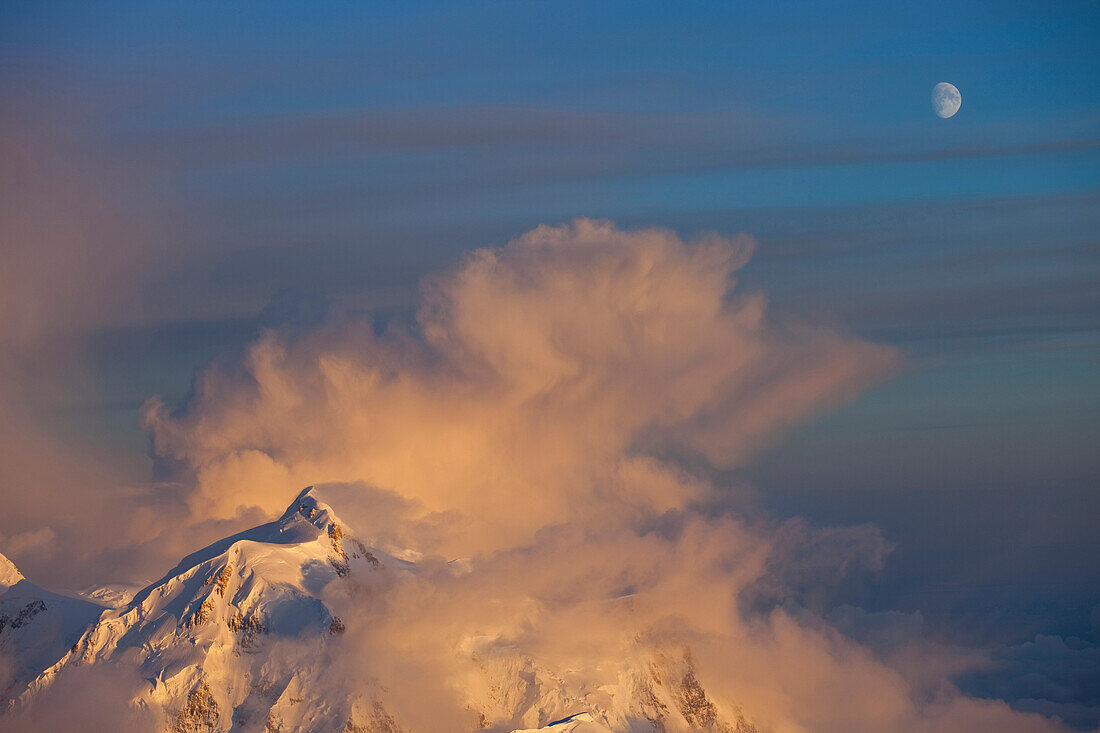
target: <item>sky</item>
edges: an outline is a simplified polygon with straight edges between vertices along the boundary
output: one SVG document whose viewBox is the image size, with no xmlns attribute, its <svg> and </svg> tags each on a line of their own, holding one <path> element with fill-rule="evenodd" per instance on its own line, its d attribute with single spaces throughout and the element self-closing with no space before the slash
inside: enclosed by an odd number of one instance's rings
<svg viewBox="0 0 1100 733">
<path fill-rule="evenodd" d="M 800 327 L 826 330 L 873 363 L 833 374 L 843 398 L 795 404 L 798 420 L 774 418 L 746 460 L 710 460 L 711 481 L 736 488 L 738 511 L 819 526 L 873 525 L 893 547 L 877 571 L 840 585 L 825 610 L 840 628 L 860 612 L 908 614 L 936 642 L 991 650 L 1002 666 L 960 684 L 1086 726 L 1100 726 L 1100 465 L 1094 448 L 1100 443 L 1100 83 L 1100 10 L 1088 2 L 764 3 L 52 3 L 6 4 L 0 12 L 0 434 L 1 549 L 28 574 L 59 587 L 156 577 L 172 557 L 122 561 L 103 535 L 138 494 L 149 521 L 208 500 L 207 524 L 167 544 L 164 555 L 285 506 L 283 495 L 240 508 L 203 484 L 180 491 L 179 465 L 202 472 L 191 440 L 221 414 L 202 397 L 202 380 L 231 384 L 271 328 L 304 341 L 291 354 L 323 354 L 333 312 L 421 329 L 422 279 L 466 263 L 473 249 L 503 246 L 542 225 L 561 226 L 578 217 L 614 221 L 615 232 L 664 227 L 688 241 L 745 233 L 752 256 L 736 265 L 736 294 L 760 296 L 788 342 L 821 356 Z M 934 116 L 929 94 L 940 80 L 959 87 L 963 107 L 949 120 Z M 1050 686 L 1038 692 L 1019 680 L 1041 660 Z"/>
</svg>

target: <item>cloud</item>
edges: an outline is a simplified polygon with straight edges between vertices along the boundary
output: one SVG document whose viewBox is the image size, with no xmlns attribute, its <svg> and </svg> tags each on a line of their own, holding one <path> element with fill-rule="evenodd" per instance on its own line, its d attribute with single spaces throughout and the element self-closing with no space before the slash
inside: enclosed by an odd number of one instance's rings
<svg viewBox="0 0 1100 733">
<path fill-rule="evenodd" d="M 8 349 L 34 339 L 98 325 L 119 316 L 133 290 L 139 271 L 156 251 L 152 213 L 120 193 L 129 189 L 142 174 L 133 162 L 108 155 L 63 121 L 76 110 L 55 104 L 44 110 L 41 103 L 23 98 L 21 104 L 0 113 L 0 151 L 6 162 L 0 172 L 0 239 L 3 243 L 4 266 L 0 271 L 0 343 Z"/>
<path fill-rule="evenodd" d="M 134 492 L 120 461 L 58 417 L 58 406 L 72 395 L 92 391 L 81 332 L 126 318 L 141 274 L 156 252 L 152 211 L 122 193 L 144 179 L 135 162 L 108 155 L 87 140 L 69 121 L 89 117 L 79 103 L 48 102 L 10 90 L 9 80 L 0 78 L 0 86 L 20 100 L 0 112 L 0 222 L 0 243 L 3 259 L 0 269 L 0 325 L 0 485 L 5 511 L 0 512 L 0 530 L 5 548 L 32 576 L 44 571 L 53 580 L 81 583 L 78 573 L 89 571 L 88 558 L 118 540 L 118 520 Z"/>
<path fill-rule="evenodd" d="M 493 731 L 533 726 L 583 710 L 606 716 L 614 730 L 644 729 L 643 708 L 623 704 L 623 697 L 638 701 L 660 681 L 674 675 L 674 687 L 689 669 L 717 713 L 761 731 L 1053 731 L 1059 728 L 1037 716 L 1015 713 L 1005 703 L 966 698 L 940 676 L 936 686 L 914 688 L 913 677 L 940 669 L 941 657 L 921 660 L 915 653 L 902 671 L 824 625 L 779 610 L 745 617 L 736 611 L 738 593 L 764 574 L 772 553 L 784 551 L 771 532 L 733 518 L 687 517 L 673 527 L 641 533 L 624 528 L 594 529 L 572 524 L 543 529 L 530 543 L 478 557 L 459 573 L 447 565 L 427 563 L 419 577 L 393 577 L 362 591 L 349 584 L 331 585 L 326 601 L 348 623 L 341 652 L 330 662 L 331 684 L 378 691 L 388 713 L 411 730 L 467 731 L 481 715 Z M 661 713 L 668 730 L 689 729 L 671 708 Z"/>
<path fill-rule="evenodd" d="M 1100 646 L 1078 638 L 1039 634 L 1034 640 L 997 649 L 992 652 L 989 664 L 971 672 L 959 683 L 972 694 L 1007 700 L 1016 709 L 1032 711 L 1058 718 L 1081 729 L 1096 729 L 1100 724 Z"/>
<path fill-rule="evenodd" d="M 197 375 L 190 399 L 175 412 L 154 399 L 144 414 L 162 474 L 173 478 L 195 521 L 231 521 L 243 511 L 276 514 L 303 484 L 322 482 L 339 515 L 377 544 L 426 552 L 420 576 L 391 578 L 363 593 L 342 585 L 325 599 L 348 623 L 345 650 L 326 665 L 340 686 L 385 691 L 386 709 L 411 730 L 456 730 L 474 721 L 471 699 L 488 689 L 515 690 L 479 712 L 502 731 L 574 713 L 577 700 L 598 709 L 607 695 L 636 694 L 639 669 L 691 670 L 719 710 L 770 731 L 1054 730 L 1040 718 L 960 695 L 945 676 L 975 661 L 910 639 L 903 654 L 882 655 L 838 633 L 813 611 L 827 612 L 830 586 L 881 567 L 890 546 L 874 527 L 814 529 L 798 519 L 779 526 L 749 521 L 720 508 L 725 492 L 709 476 L 742 464 L 796 422 L 848 398 L 890 370 L 894 352 L 847 335 L 770 321 L 762 295 L 737 291 L 734 274 L 752 253 L 751 239 L 710 236 L 689 243 L 667 230 L 622 231 L 610 223 L 582 219 L 560 227 L 539 227 L 501 248 L 474 251 L 455 268 L 425 281 L 415 325 L 384 327 L 335 315 L 316 327 L 268 331 L 238 357 L 221 360 Z M 468 557 L 460 574 L 442 560 Z"/>
<path fill-rule="evenodd" d="M 760 612 L 782 607 L 797 609 L 808 608 L 820 613 L 828 612 L 832 606 L 831 592 L 846 579 L 863 576 L 881 570 L 892 547 L 874 525 L 841 527 L 811 528 L 803 519 L 795 518 L 784 522 L 772 530 L 770 537 L 772 548 L 760 577 L 741 592 L 742 609 Z"/>
<path fill-rule="evenodd" d="M 361 482 L 396 493 L 428 514 L 457 513 L 446 550 L 461 555 L 511 545 L 550 523 L 609 515 L 635 521 L 713 497 L 713 487 L 664 458 L 679 453 L 720 469 L 738 466 L 785 428 L 817 410 L 854 396 L 860 387 L 884 374 L 895 358 L 890 350 L 841 335 L 768 325 L 761 295 L 732 293 L 733 275 L 751 253 L 751 239 L 710 237 L 688 244 L 666 230 L 621 231 L 608 222 L 579 220 L 563 227 L 539 227 L 501 248 L 475 251 L 453 270 L 425 281 L 415 329 L 391 328 L 378 336 L 372 323 L 335 319 L 318 329 L 292 337 L 270 330 L 239 361 L 211 367 L 197 377 L 192 398 L 176 413 L 154 400 L 144 410 L 157 457 L 191 483 L 186 498 L 195 516 L 227 518 L 250 506 L 277 513 L 297 487 L 318 481 Z"/>
<path fill-rule="evenodd" d="M 48 527 L 42 527 L 37 529 L 28 530 L 10 536 L 0 535 L 0 546 L 11 552 L 16 553 L 29 550 L 36 550 L 50 545 L 56 538 L 54 531 Z"/>
<path fill-rule="evenodd" d="M 78 668 L 60 676 L 54 684 L 42 690 L 29 706 L 22 706 L 6 712 L 1 722 L 5 730 L 42 733 L 75 729 L 100 731 L 123 730 L 144 733 L 159 730 L 157 718 L 148 708 L 131 704 L 131 691 L 148 684 L 123 665 L 105 663 L 96 667 Z"/>
<path fill-rule="evenodd" d="M 343 521 L 376 544 L 420 553 L 419 575 L 383 574 L 368 587 L 334 583 L 324 598 L 348 629 L 321 669 L 320 689 L 382 696 L 388 713 L 410 731 L 464 730 L 485 719 L 494 731 L 534 725 L 640 695 L 662 675 L 699 685 L 716 712 L 762 731 L 1055 731 L 1043 718 L 963 695 L 943 676 L 960 665 L 945 651 L 923 657 L 916 639 L 902 665 L 845 636 L 824 621 L 830 586 L 881 567 L 890 547 L 874 527 L 814 528 L 799 520 L 777 526 L 731 513 L 728 492 L 711 477 L 742 464 L 800 420 L 851 397 L 890 371 L 895 352 L 844 334 L 770 320 L 762 295 L 737 291 L 734 274 L 752 253 L 751 239 L 708 236 L 689 243 L 667 230 L 622 231 L 609 222 L 581 220 L 560 227 L 538 227 L 500 249 L 478 249 L 451 270 L 424 281 L 416 323 L 380 325 L 335 314 L 268 331 L 238 354 L 227 354 L 196 375 L 190 399 L 176 411 L 153 399 L 145 408 L 164 503 L 137 500 L 117 544 L 131 549 L 178 543 L 281 511 L 303 485 L 318 482 Z M 667 710 L 670 731 L 687 717 Z M 611 722 L 624 731 L 633 721 L 621 716 Z"/>
<path fill-rule="evenodd" d="M 733 111 L 677 114 L 592 112 L 582 109 L 498 105 L 391 109 L 305 109 L 228 121 L 151 126 L 126 138 L 126 145 L 166 166 L 204 169 L 279 161 L 293 165 L 309 159 L 327 159 L 337 148 L 342 154 L 364 157 L 399 154 L 434 155 L 477 155 L 477 166 L 421 170 L 428 177 L 387 176 L 388 180 L 328 186 L 310 196 L 315 207 L 333 198 L 362 205 L 368 193 L 390 199 L 398 192 L 402 197 L 504 187 L 533 181 L 556 182 L 695 174 L 718 171 L 904 163 L 1092 151 L 1100 147 L 1091 118 L 1071 118 L 1035 131 L 1025 124 L 985 125 L 965 138 L 904 134 L 869 137 L 828 138 L 802 121 L 747 108 Z M 285 205 L 301 205 L 295 197 L 286 197 Z"/>
</svg>

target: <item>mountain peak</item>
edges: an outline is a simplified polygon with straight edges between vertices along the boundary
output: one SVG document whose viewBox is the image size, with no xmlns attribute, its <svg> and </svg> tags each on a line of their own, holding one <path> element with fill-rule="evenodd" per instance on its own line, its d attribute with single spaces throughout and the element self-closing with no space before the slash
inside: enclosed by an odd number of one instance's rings
<svg viewBox="0 0 1100 733">
<path fill-rule="evenodd" d="M 105 610 L 53 665 L 43 670 L 24 694 L 28 700 L 70 667 L 125 658 L 152 687 L 138 694 L 179 721 L 176 730 L 203 729 L 202 720 L 189 718 L 199 707 L 219 720 L 217 731 L 250 720 L 280 719 L 291 729 L 317 729 L 317 721 L 302 716 L 325 716 L 321 729 L 339 729 L 351 716 L 353 699 L 336 696 L 334 703 L 325 700 L 326 691 L 320 691 L 314 705 L 301 705 L 305 695 L 293 670 L 312 670 L 311 661 L 324 657 L 328 644 L 337 644 L 347 626 L 331 609 L 325 588 L 332 583 L 347 584 L 348 590 L 368 583 L 389 564 L 398 573 L 406 566 L 361 542 L 311 486 L 301 491 L 278 519 L 225 538 L 191 554 L 159 580 L 137 593 L 129 602 Z"/>
<path fill-rule="evenodd" d="M 6 556 L 0 553 L 0 592 L 1 592 L 25 579 L 25 577 L 18 569 Z"/>
<path fill-rule="evenodd" d="M 94 592 L 111 607 L 43 592 L 0 555 L 0 570 L 18 585 L 0 593 L 0 645 L 16 662 L 8 685 L 0 686 L 0 704 L 7 696 L 15 707 L 28 705 L 76 666 L 120 665 L 133 672 L 127 691 L 132 704 L 160 715 L 176 731 L 283 730 L 407 731 L 389 709 L 388 691 L 377 680 L 350 674 L 342 659 L 357 660 L 363 639 L 371 639 L 379 618 L 369 614 L 379 606 L 397 615 L 394 628 L 401 634 L 406 587 L 418 590 L 438 576 L 437 567 L 400 559 L 363 541 L 335 515 L 326 498 L 354 513 L 364 502 L 362 492 L 343 495 L 338 485 L 303 488 L 278 519 L 226 537 L 183 558 L 176 567 L 129 599 L 115 601 L 110 588 Z M 721 712 L 695 676 L 690 655 L 640 648 L 623 658 L 615 686 L 600 687 L 597 706 L 584 675 L 575 683 L 507 643 L 478 644 L 480 633 L 457 638 L 453 657 L 472 683 L 464 703 L 485 729 L 523 733 L 607 733 L 636 721 L 649 720 L 655 729 L 753 730 L 736 711 L 724 727 L 718 717 Z M 456 567 L 456 577 L 470 571 Z"/>
<path fill-rule="evenodd" d="M 302 490 L 290 504 L 276 523 L 283 530 L 289 528 L 296 522 L 303 520 L 318 529 L 324 531 L 333 523 L 341 524 L 330 506 L 321 499 L 316 486 L 309 486 Z"/>
</svg>

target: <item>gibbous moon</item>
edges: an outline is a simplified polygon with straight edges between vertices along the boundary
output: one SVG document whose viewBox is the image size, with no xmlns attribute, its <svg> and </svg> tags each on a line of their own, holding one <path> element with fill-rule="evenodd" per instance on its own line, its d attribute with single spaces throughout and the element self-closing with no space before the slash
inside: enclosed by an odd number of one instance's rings
<svg viewBox="0 0 1100 733">
<path fill-rule="evenodd" d="M 934 86 L 932 94 L 932 105 L 935 112 L 940 118 L 949 118 L 956 114 L 961 106 L 961 95 L 958 89 L 952 84 L 945 82 L 940 82 Z"/>
</svg>

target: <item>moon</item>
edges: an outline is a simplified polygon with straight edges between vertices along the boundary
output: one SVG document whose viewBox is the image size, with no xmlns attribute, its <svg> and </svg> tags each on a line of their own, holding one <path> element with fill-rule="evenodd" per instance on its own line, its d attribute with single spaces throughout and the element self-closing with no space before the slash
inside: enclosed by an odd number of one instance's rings
<svg viewBox="0 0 1100 733">
<path fill-rule="evenodd" d="M 935 85 L 932 92 L 932 105 L 935 112 L 939 117 L 944 119 L 949 118 L 958 112 L 961 106 L 961 95 L 958 89 L 952 84 L 945 82 L 940 82 Z"/>
</svg>

